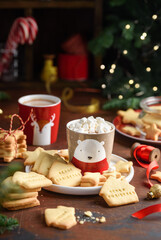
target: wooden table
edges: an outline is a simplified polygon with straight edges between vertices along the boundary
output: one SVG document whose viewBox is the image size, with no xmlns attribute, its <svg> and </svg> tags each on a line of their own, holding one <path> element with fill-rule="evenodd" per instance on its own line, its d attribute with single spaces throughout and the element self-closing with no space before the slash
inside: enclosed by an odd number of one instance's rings
<svg viewBox="0 0 161 240">
<path fill-rule="evenodd" d="M 133 178 L 131 184 L 136 187 L 136 191 L 139 197 L 140 203 L 117 207 L 110 208 L 101 197 L 97 195 L 81 196 L 66 195 L 42 190 L 39 194 L 40 206 L 28 209 L 16 211 L 9 211 L 2 209 L 1 212 L 7 216 L 17 218 L 20 224 L 18 228 L 11 232 L 7 232 L 0 236 L 0 239 L 28 240 L 33 240 L 37 239 L 41 240 L 46 239 L 65 240 L 63 239 L 78 240 L 92 239 L 101 240 L 108 239 L 112 240 L 117 239 L 153 239 L 161 239 L 161 217 L 160 212 L 147 217 L 142 220 L 138 220 L 131 217 L 131 214 L 145 207 L 155 204 L 160 203 L 160 199 L 149 201 L 145 200 L 147 192 L 149 190 L 146 184 L 146 170 L 138 165 L 135 160 L 130 157 L 130 148 L 134 141 L 129 138 L 124 137 L 116 133 L 115 138 L 113 153 L 133 162 L 135 173 Z M 79 224 L 68 230 L 61 230 L 46 226 L 44 219 L 44 209 L 55 207 L 58 205 L 72 206 L 83 212 L 88 210 L 95 213 L 98 212 L 106 217 L 106 223 L 89 223 Z M 18 113 L 17 99 L 21 96 L 32 93 L 44 93 L 44 91 L 39 88 L 32 89 L 18 89 L 8 90 L 12 100 L 0 102 L 0 106 L 3 110 L 4 114 L 0 116 L 0 127 L 7 128 L 9 127 L 9 119 L 3 118 L 9 114 Z M 57 142 L 44 148 L 47 149 L 58 149 L 67 148 L 66 133 L 66 123 L 71 120 L 83 117 L 85 114 L 72 113 L 67 110 L 62 103 L 61 118 L 59 132 Z M 75 95 L 75 104 L 88 103 L 93 94 L 91 93 L 79 93 Z M 101 111 L 94 114 L 94 117 L 99 116 L 104 118 L 107 120 L 112 121 L 116 114 L 116 112 L 99 110 Z M 54 89 L 52 93 L 54 95 L 61 96 L 61 89 Z M 95 93 L 94 95 L 102 101 L 101 95 Z M 0 165 L 3 166 L 8 165 L 1 160 Z M 36 147 L 28 146 L 28 150 L 32 150 Z M 24 161 L 22 160 L 14 160 L 17 161 Z"/>
</svg>

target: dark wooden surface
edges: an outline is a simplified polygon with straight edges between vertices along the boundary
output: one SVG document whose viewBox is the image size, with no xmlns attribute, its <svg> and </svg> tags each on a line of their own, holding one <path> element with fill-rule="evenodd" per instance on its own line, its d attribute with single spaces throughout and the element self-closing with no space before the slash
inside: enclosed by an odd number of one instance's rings
<svg viewBox="0 0 161 240">
<path fill-rule="evenodd" d="M 2 213 L 10 217 L 14 217 L 18 219 L 20 226 L 15 230 L 11 232 L 7 232 L 0 236 L 0 239 L 28 240 L 33 240 L 38 239 L 42 240 L 53 239 L 57 240 L 74 239 L 80 240 L 91 239 L 101 240 L 108 239 L 112 240 L 117 239 L 119 240 L 124 239 L 161 239 L 161 214 L 159 213 L 154 214 L 147 217 L 142 220 L 138 220 L 131 217 L 131 214 L 143 208 L 157 203 L 161 203 L 160 199 L 149 201 L 145 200 L 148 189 L 146 182 L 146 170 L 139 166 L 136 162 L 130 155 L 130 148 L 134 141 L 120 135 L 116 132 L 113 153 L 118 155 L 128 160 L 132 160 L 134 165 L 135 175 L 130 183 L 136 187 L 136 191 L 139 197 L 140 203 L 123 206 L 113 208 L 109 208 L 103 199 L 99 195 L 89 196 L 78 196 L 66 195 L 42 190 L 39 194 L 40 206 L 28 209 L 15 211 L 9 211 L 1 209 Z M 46 226 L 44 219 L 44 209 L 55 207 L 58 205 L 72 206 L 83 212 L 88 210 L 94 212 L 99 212 L 106 217 L 106 223 L 84 223 L 83 225 L 79 224 L 68 230 L 61 230 Z M 41 90 L 38 86 L 34 88 L 6 90 L 11 95 L 11 100 L 0 102 L 0 108 L 2 108 L 4 112 L 0 117 L 0 127 L 8 128 L 9 124 L 9 119 L 4 118 L 6 115 L 11 114 L 18 113 L 18 107 L 17 102 L 18 98 L 24 95 L 32 93 L 45 93 L 45 90 Z M 47 149 L 56 149 L 67 148 L 66 133 L 66 123 L 71 120 L 83 117 L 89 115 L 71 113 L 62 105 L 60 127 L 57 142 L 44 148 Z M 74 97 L 75 104 L 89 103 L 89 101 L 93 94 L 89 93 L 77 93 Z M 104 118 L 107 120 L 112 121 L 116 114 L 116 111 L 103 111 L 101 110 L 94 114 L 94 117 L 99 116 Z M 61 89 L 53 89 L 52 92 L 53 95 L 61 96 Z M 94 93 L 95 97 L 99 98 L 103 102 L 99 94 Z M 1 160 L 0 165 L 3 166 L 8 165 Z M 28 146 L 28 150 L 32 150 L 36 147 Z M 19 161 L 24 162 L 21 160 L 14 160 Z"/>
</svg>

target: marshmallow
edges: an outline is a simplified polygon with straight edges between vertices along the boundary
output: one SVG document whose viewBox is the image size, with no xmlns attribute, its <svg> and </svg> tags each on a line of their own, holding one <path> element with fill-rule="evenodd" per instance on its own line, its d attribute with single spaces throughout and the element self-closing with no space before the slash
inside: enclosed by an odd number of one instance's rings
<svg viewBox="0 0 161 240">
<path fill-rule="evenodd" d="M 99 117 L 94 118 L 93 116 L 87 117 L 89 118 L 84 117 L 79 120 L 78 119 L 75 123 L 71 123 L 69 126 L 69 130 L 70 129 L 77 132 L 84 133 L 94 134 L 101 133 L 106 133 L 110 132 L 112 128 L 110 124 L 106 121 L 103 118 Z"/>
</svg>

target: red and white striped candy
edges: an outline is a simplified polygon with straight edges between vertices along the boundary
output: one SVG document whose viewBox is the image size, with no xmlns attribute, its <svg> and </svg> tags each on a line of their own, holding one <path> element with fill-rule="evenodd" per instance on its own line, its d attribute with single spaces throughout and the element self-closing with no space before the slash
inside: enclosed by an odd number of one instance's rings
<svg viewBox="0 0 161 240">
<path fill-rule="evenodd" d="M 31 44 L 32 44 L 36 37 L 38 31 L 38 27 L 36 22 L 34 18 L 30 17 L 27 17 L 26 20 L 28 21 L 29 29 L 29 34 L 28 43 Z"/>
<path fill-rule="evenodd" d="M 30 17 L 24 18 L 20 17 L 15 20 L 12 26 L 6 43 L 5 50 L 5 51 L 0 60 L 0 73 L 1 73 L 8 67 L 13 56 L 13 54 L 15 50 L 18 46 L 19 44 L 23 44 L 27 43 L 32 44 L 36 37 L 38 31 L 38 27 L 36 22 L 34 18 Z"/>
<path fill-rule="evenodd" d="M 28 21 L 24 18 L 19 18 L 15 20 L 11 28 L 7 42 L 7 44 L 12 45 L 12 43 L 23 44 L 28 40 L 29 36 L 29 30 Z"/>
<path fill-rule="evenodd" d="M 15 20 L 11 28 L 6 45 L 5 50 L 5 52 L 2 57 L 2 61 L 5 66 L 3 67 L 7 67 L 9 64 L 12 58 L 14 50 L 17 48 L 19 43 L 22 44 L 23 44 L 28 40 L 29 36 L 29 30 L 28 21 L 26 19 L 22 18 L 19 18 Z"/>
</svg>

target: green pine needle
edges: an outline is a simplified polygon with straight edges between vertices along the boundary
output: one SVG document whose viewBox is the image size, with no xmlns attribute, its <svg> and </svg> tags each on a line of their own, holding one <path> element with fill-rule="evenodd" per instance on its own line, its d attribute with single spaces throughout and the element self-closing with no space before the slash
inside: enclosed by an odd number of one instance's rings
<svg viewBox="0 0 161 240">
<path fill-rule="evenodd" d="M 11 176 L 17 171 L 21 171 L 22 169 L 22 165 L 19 163 L 11 163 L 11 164 L 0 171 L 0 206 L 4 200 L 8 199 L 8 194 L 14 192 L 20 192 L 21 190 L 17 184 L 13 184 L 9 186 L 4 184 L 3 183 L 4 179 L 5 179 L 10 176 Z"/>
<path fill-rule="evenodd" d="M 93 39 L 88 43 L 89 49 L 94 55 L 102 55 L 102 62 L 105 67 L 102 71 L 102 79 L 96 81 L 96 87 L 102 89 L 103 97 L 111 96 L 117 98 L 107 103 L 102 107 L 105 109 L 119 108 L 126 109 L 130 107 L 135 108 L 139 107 L 138 100 L 140 97 L 159 96 L 161 95 L 161 80 L 160 82 L 161 70 L 160 66 L 161 58 L 161 35 L 159 34 L 161 26 L 161 1 L 158 0 L 154 1 L 145 1 L 131 0 L 129 5 L 129 0 L 111 0 L 103 2 L 103 28 L 99 35 Z M 117 100 L 118 95 L 123 95 L 124 100 Z M 130 79 L 134 80 L 133 84 L 129 84 Z M 156 13 L 157 20 L 152 17 Z M 114 64 L 114 70 L 112 67 Z"/>
<path fill-rule="evenodd" d="M 136 109 L 140 108 L 139 104 L 141 99 L 137 98 L 133 97 L 135 98 L 121 99 L 121 100 L 117 98 L 115 98 L 107 102 L 103 105 L 103 109 L 105 110 L 112 109 L 126 109 L 131 108 Z"/>
<path fill-rule="evenodd" d="M 0 100 L 5 100 L 10 99 L 10 96 L 5 92 L 0 91 Z"/>
<path fill-rule="evenodd" d="M 9 176 L 11 176 L 15 173 L 14 172 L 22 170 L 22 165 L 19 163 L 11 163 L 10 165 L 3 169 L 0 173 L 0 185 L 2 181 Z"/>
<path fill-rule="evenodd" d="M 22 165 L 18 163 L 15 163 L 11 164 L 5 168 L 0 172 L 0 205 L 4 200 L 8 199 L 8 194 L 14 190 L 12 188 L 15 186 L 9 186 L 9 188 L 2 184 L 3 180 L 10 176 L 12 176 L 16 170 L 17 171 L 22 170 Z M 0 234 L 3 234 L 6 230 L 10 231 L 15 229 L 15 228 L 19 226 L 17 219 L 11 218 L 7 218 L 7 216 L 0 214 Z M 18 186 L 16 189 L 17 193 L 19 190 Z"/>
<path fill-rule="evenodd" d="M 10 231 L 15 229 L 15 228 L 19 226 L 19 224 L 17 220 L 18 219 L 11 218 L 7 218 L 7 216 L 0 214 L 0 234 L 3 234 L 6 230 Z"/>
</svg>

